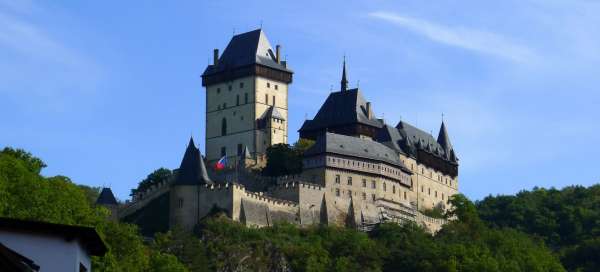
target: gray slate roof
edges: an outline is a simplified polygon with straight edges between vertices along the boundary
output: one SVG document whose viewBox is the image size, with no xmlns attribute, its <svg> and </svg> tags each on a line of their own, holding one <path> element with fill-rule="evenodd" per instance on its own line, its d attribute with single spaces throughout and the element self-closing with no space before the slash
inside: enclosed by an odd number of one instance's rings
<svg viewBox="0 0 600 272">
<path fill-rule="evenodd" d="M 276 118 L 274 119 L 286 120 L 282 114 L 278 111 L 276 107 L 272 106 L 270 106 L 261 116 L 259 119 Z"/>
<path fill-rule="evenodd" d="M 367 103 L 358 88 L 345 91 L 334 92 L 330 94 L 324 103 L 321 107 L 313 120 L 306 120 L 299 131 L 308 131 L 343 125 L 353 124 L 357 123 L 367 125 L 378 128 L 382 128 L 383 124 L 380 120 L 373 118 L 368 118 L 366 103 Z M 374 116 L 371 108 L 371 112 L 370 116 Z"/>
<path fill-rule="evenodd" d="M 382 130 L 381 129 L 375 139 L 396 150 L 405 154 L 416 156 L 417 150 L 423 150 L 439 158 L 456 163 L 458 160 L 450 143 L 449 137 L 444 124 L 442 123 L 440 134 L 437 140 L 430 134 L 411 125 L 401 120 L 395 128 L 387 125 L 386 124 Z"/>
<path fill-rule="evenodd" d="M 379 161 L 385 162 L 402 168 L 408 171 L 408 170 L 399 158 L 397 152 L 381 143 L 371 140 L 327 132 L 317 138 L 316 143 L 305 152 L 305 156 L 316 155 L 326 153 L 330 153 Z"/>
<path fill-rule="evenodd" d="M 116 199 L 111 189 L 109 188 L 103 188 L 101 191 L 101 192 L 96 201 L 96 204 L 105 205 L 116 205 L 118 204 Z"/>
<path fill-rule="evenodd" d="M 292 71 L 282 64 L 276 62 L 276 56 L 264 32 L 260 28 L 252 31 L 236 35 L 233 37 L 220 57 L 217 65 L 209 65 L 204 72 L 203 76 L 221 72 L 229 69 L 233 69 L 250 65 L 258 64 L 286 72 L 292 73 Z"/>
<path fill-rule="evenodd" d="M 190 138 L 189 144 L 186 150 L 180 166 L 176 174 L 175 181 L 172 183 L 175 185 L 188 185 L 209 184 L 213 183 L 209 177 L 207 173 L 206 167 L 199 149 L 195 147 L 194 143 L 193 138 Z"/>
</svg>

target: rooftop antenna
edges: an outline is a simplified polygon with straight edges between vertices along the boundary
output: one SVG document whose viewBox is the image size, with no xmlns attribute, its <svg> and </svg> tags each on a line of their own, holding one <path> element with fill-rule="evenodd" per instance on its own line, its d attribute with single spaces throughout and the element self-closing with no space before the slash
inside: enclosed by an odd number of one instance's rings
<svg viewBox="0 0 600 272">
<path fill-rule="evenodd" d="M 443 111 L 441 115 L 442 117 L 442 122 L 444 122 L 444 115 Z"/>
<path fill-rule="evenodd" d="M 235 26 L 233 29 L 232 36 L 235 36 L 236 28 L 235 30 Z"/>
<path fill-rule="evenodd" d="M 260 29 L 264 28 L 263 27 L 263 22 L 264 21 L 260 20 Z"/>
<path fill-rule="evenodd" d="M 333 85 L 330 85 L 330 92 L 333 92 Z"/>
<path fill-rule="evenodd" d="M 357 89 L 358 89 L 360 84 L 360 80 L 357 80 Z"/>
</svg>

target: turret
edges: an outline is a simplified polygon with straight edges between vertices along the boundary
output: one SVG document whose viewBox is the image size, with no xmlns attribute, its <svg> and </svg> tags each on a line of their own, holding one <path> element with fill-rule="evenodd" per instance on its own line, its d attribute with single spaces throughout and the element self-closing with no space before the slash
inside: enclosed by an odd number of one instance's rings
<svg viewBox="0 0 600 272">
<path fill-rule="evenodd" d="M 446 158 L 450 160 L 455 162 L 458 160 L 455 154 L 455 152 L 451 143 L 450 140 L 444 121 L 442 121 L 442 122 L 438 136 L 437 141 L 444 150 Z"/>
<path fill-rule="evenodd" d="M 111 215 L 110 213 L 109 219 L 114 220 L 118 219 L 118 203 L 111 189 L 106 187 L 101 190 L 100 194 L 97 199 L 95 204 L 98 205 L 102 206 L 106 208 L 110 211 Z"/>
<path fill-rule="evenodd" d="M 209 177 L 206 170 L 205 164 L 199 149 L 197 149 L 192 138 L 191 137 L 179 168 L 175 171 L 176 175 L 169 192 L 169 224 L 171 229 L 175 226 L 180 226 L 187 230 L 192 230 L 194 226 L 198 223 L 199 218 L 197 213 L 200 201 L 198 191 L 204 186 L 208 184 L 213 184 L 213 182 Z"/>
</svg>

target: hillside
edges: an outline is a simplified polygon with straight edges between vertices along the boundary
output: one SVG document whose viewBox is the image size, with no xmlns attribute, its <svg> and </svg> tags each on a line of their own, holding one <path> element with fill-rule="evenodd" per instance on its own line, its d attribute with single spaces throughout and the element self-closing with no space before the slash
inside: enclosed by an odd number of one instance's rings
<svg viewBox="0 0 600 272">
<path fill-rule="evenodd" d="M 384 224 L 368 234 L 349 229 L 321 226 L 302 229 L 285 224 L 259 229 L 248 228 L 217 213 L 199 224 L 194 233 L 186 233 L 177 229 L 156 235 L 154 241 L 144 243 L 135 225 L 109 222 L 106 209 L 92 205 L 97 189 L 77 185 L 66 177 L 42 177 L 39 172 L 46 164 L 25 151 L 6 148 L 0 153 L 0 216 L 30 219 L 61 223 L 95 226 L 111 249 L 105 257 L 94 259 L 94 271 L 565 271 L 565 267 L 573 271 L 597 271 L 598 261 L 587 257 L 598 256 L 598 237 L 599 185 L 588 188 L 574 187 L 557 190 L 536 189 L 513 196 L 489 197 L 475 204 L 460 195 L 451 200 L 456 208 L 451 215 L 459 219 L 447 225 L 436 236 L 431 236 L 417 226 Z"/>
</svg>

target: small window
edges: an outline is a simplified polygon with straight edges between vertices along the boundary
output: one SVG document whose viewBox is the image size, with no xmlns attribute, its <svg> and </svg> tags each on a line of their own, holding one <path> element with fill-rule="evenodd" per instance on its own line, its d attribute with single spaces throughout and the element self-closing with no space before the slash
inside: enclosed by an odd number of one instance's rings
<svg viewBox="0 0 600 272">
<path fill-rule="evenodd" d="M 375 201 L 376 199 L 376 198 L 375 194 L 370 195 L 372 196 L 372 201 Z"/>
<path fill-rule="evenodd" d="M 383 191 L 386 191 L 386 184 L 384 181 L 383 186 Z"/>
<path fill-rule="evenodd" d="M 231 91 L 232 89 L 232 85 L 228 85 L 228 91 Z"/>
<path fill-rule="evenodd" d="M 424 191 L 424 186 L 422 184 L 421 189 L 422 194 Z"/>
<path fill-rule="evenodd" d="M 434 194 L 437 199 L 438 196 L 437 191 L 435 191 L 435 194 Z"/>
<path fill-rule="evenodd" d="M 348 190 L 348 196 L 351 197 L 352 197 L 352 191 L 350 190 Z"/>
<path fill-rule="evenodd" d="M 352 185 L 352 177 L 348 177 L 347 181 L 347 185 Z"/>
<path fill-rule="evenodd" d="M 362 195 L 362 199 L 365 200 L 366 200 L 366 196 L 367 198 L 366 193 L 363 192 Z"/>
<path fill-rule="evenodd" d="M 222 119 L 221 136 L 223 136 L 227 135 L 227 123 L 226 118 L 224 118 Z"/>
<path fill-rule="evenodd" d="M 269 105 L 268 104 L 268 94 L 265 94 L 265 104 Z"/>
<path fill-rule="evenodd" d="M 178 201 L 178 206 L 179 208 L 183 208 L 183 198 L 179 198 Z"/>
<path fill-rule="evenodd" d="M 237 95 L 236 96 L 236 105 L 239 106 L 240 104 L 240 98 L 239 94 Z"/>
<path fill-rule="evenodd" d="M 406 190 L 403 194 L 405 201 L 407 199 L 407 195 Z"/>
<path fill-rule="evenodd" d="M 339 188 L 336 188 L 335 191 L 336 196 L 340 197 L 338 196 L 340 196 L 340 192 Z"/>
<path fill-rule="evenodd" d="M 376 184 L 375 180 L 372 180 L 371 183 L 371 188 L 374 189 L 376 188 Z"/>
<path fill-rule="evenodd" d="M 428 188 L 428 195 L 431 195 L 431 190 L 432 189 Z"/>
<path fill-rule="evenodd" d="M 244 87 L 244 83 L 242 82 L 239 83 L 239 88 L 243 88 Z"/>
<path fill-rule="evenodd" d="M 394 190 L 392 191 L 394 195 L 396 193 L 396 189 L 394 184 L 392 188 Z"/>
<path fill-rule="evenodd" d="M 445 197 L 443 192 L 441 195 L 442 200 L 444 200 Z"/>
<path fill-rule="evenodd" d="M 220 88 L 217 88 L 217 94 L 219 94 L 221 90 Z"/>
<path fill-rule="evenodd" d="M 248 102 L 248 93 L 245 93 L 244 96 L 244 103 L 247 104 Z"/>
<path fill-rule="evenodd" d="M 278 90 L 278 85 L 276 83 L 274 86 L 275 90 Z"/>
<path fill-rule="evenodd" d="M 340 175 L 336 175 L 335 178 L 335 182 L 336 184 L 340 184 Z"/>
<path fill-rule="evenodd" d="M 365 188 L 367 187 L 367 183 L 366 179 L 362 179 L 362 187 Z"/>
<path fill-rule="evenodd" d="M 276 103 L 276 101 L 275 96 L 272 96 L 272 103 L 274 107 Z"/>
<path fill-rule="evenodd" d="M 241 156 L 242 154 L 242 148 L 243 150 L 242 145 L 241 143 L 237 145 L 237 152 L 238 156 Z"/>
<path fill-rule="evenodd" d="M 223 109 L 226 109 L 227 108 L 227 104 L 225 103 L 223 103 Z"/>
<path fill-rule="evenodd" d="M 268 89 L 269 87 L 270 89 L 270 83 L 268 81 L 266 85 Z"/>
</svg>

